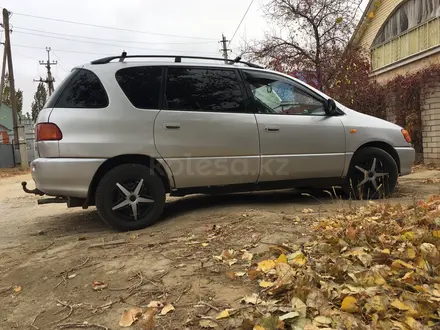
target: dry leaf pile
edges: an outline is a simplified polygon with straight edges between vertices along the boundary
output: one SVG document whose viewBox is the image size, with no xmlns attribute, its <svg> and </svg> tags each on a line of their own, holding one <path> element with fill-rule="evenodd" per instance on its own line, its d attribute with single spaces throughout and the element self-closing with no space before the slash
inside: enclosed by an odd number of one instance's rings
<svg viewBox="0 0 440 330">
<path fill-rule="evenodd" d="M 393 329 L 412 330 L 440 328 L 440 196 L 433 196 L 428 201 L 415 203 L 411 206 L 393 205 L 370 202 L 367 206 L 344 210 L 315 222 L 313 238 L 302 246 L 281 245 L 269 248 L 269 257 L 250 264 L 245 275 L 230 271 L 228 277 L 236 281 L 252 281 L 259 285 L 259 291 L 242 299 L 243 307 L 225 310 L 218 315 L 217 319 L 229 319 L 229 328 L 261 330 L 302 329 L 310 330 L 323 329 Z M 237 252 L 229 250 L 213 258 L 231 267 L 240 257 Z M 200 326 L 208 328 L 218 327 L 216 322 L 205 322 Z"/>
</svg>

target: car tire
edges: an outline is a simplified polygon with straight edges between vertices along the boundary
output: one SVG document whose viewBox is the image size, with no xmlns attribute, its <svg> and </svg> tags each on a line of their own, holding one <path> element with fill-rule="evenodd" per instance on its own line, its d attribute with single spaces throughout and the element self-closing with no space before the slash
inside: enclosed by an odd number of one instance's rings
<svg viewBox="0 0 440 330">
<path fill-rule="evenodd" d="M 95 196 L 96 206 L 99 214 L 103 221 L 113 228 L 120 231 L 130 231 L 142 229 L 156 222 L 162 213 L 165 205 L 165 201 L 166 193 L 164 185 L 160 177 L 151 169 L 143 165 L 137 164 L 124 164 L 111 169 L 100 181 L 96 190 Z"/>
<path fill-rule="evenodd" d="M 367 147 L 361 149 L 355 153 L 352 159 L 344 188 L 345 193 L 351 198 L 358 199 L 364 199 L 369 200 L 389 197 L 393 193 L 396 186 L 399 174 L 397 164 L 391 155 L 382 149 L 374 147 Z"/>
</svg>

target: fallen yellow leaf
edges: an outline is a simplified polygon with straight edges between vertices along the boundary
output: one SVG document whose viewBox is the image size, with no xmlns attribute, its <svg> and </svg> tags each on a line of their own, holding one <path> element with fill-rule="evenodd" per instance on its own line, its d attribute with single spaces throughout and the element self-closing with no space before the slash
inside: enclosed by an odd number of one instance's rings
<svg viewBox="0 0 440 330">
<path fill-rule="evenodd" d="M 440 238 L 440 230 L 433 230 L 432 232 L 432 236 L 436 238 Z"/>
<path fill-rule="evenodd" d="M 396 270 L 403 269 L 401 268 L 415 269 L 415 267 L 410 264 L 405 262 L 401 260 L 396 260 L 392 262 L 391 269 Z"/>
<path fill-rule="evenodd" d="M 391 306 L 399 310 L 406 311 L 407 311 L 411 309 L 408 305 L 397 299 L 395 299 L 391 304 Z"/>
<path fill-rule="evenodd" d="M 225 309 L 216 316 L 216 319 L 221 319 L 228 318 L 230 316 L 229 311 L 228 309 Z"/>
<path fill-rule="evenodd" d="M 201 243 L 202 246 L 205 247 L 209 245 L 209 243 Z"/>
<path fill-rule="evenodd" d="M 15 286 L 13 289 L 13 290 L 15 293 L 19 293 L 22 289 L 22 287 L 20 286 Z"/>
<path fill-rule="evenodd" d="M 406 258 L 411 259 L 411 260 L 416 258 L 416 253 L 415 249 L 411 247 L 406 250 Z"/>
<path fill-rule="evenodd" d="M 257 325 L 253 327 L 253 330 L 266 330 L 266 329 L 259 325 Z"/>
<path fill-rule="evenodd" d="M 401 235 L 401 237 L 403 240 L 407 240 L 410 241 L 414 240 L 415 235 L 414 232 L 410 231 L 408 231 Z"/>
<path fill-rule="evenodd" d="M 165 305 L 161 311 L 161 315 L 165 315 L 170 312 L 175 310 L 174 306 L 172 304 L 168 304 L 166 305 Z"/>
<path fill-rule="evenodd" d="M 416 262 L 416 264 L 417 268 L 425 270 L 428 270 L 429 268 L 429 263 L 421 257 L 419 257 Z"/>
<path fill-rule="evenodd" d="M 416 330 L 420 330 L 424 329 L 422 324 L 416 320 L 412 317 L 408 316 L 407 318 L 406 316 L 405 322 L 411 329 Z"/>
<path fill-rule="evenodd" d="M 302 266 L 306 264 L 307 260 L 303 253 L 301 251 L 297 251 L 297 252 L 290 254 L 287 256 L 288 260 L 288 263 L 291 265 L 298 266 Z"/>
<path fill-rule="evenodd" d="M 214 328 L 218 327 L 217 323 L 214 322 L 214 321 L 207 319 L 202 319 L 201 321 L 200 319 L 199 325 L 203 328 Z"/>
<path fill-rule="evenodd" d="M 262 280 L 264 281 L 260 281 L 259 284 L 260 287 L 265 288 L 270 287 L 274 285 L 274 282 L 266 281 Z"/>
<path fill-rule="evenodd" d="M 257 270 L 257 271 L 261 271 L 265 273 L 274 268 L 275 268 L 276 264 L 274 260 L 273 260 L 267 259 L 269 260 L 264 260 L 258 263 Z"/>
<path fill-rule="evenodd" d="M 346 297 L 345 297 L 341 304 L 341 310 L 342 310 L 349 313 L 354 313 L 358 310 L 356 297 L 348 296 Z"/>
<path fill-rule="evenodd" d="M 287 258 L 285 254 L 280 254 L 280 255 L 277 260 L 277 262 L 282 263 L 286 263 L 288 262 Z"/>
</svg>

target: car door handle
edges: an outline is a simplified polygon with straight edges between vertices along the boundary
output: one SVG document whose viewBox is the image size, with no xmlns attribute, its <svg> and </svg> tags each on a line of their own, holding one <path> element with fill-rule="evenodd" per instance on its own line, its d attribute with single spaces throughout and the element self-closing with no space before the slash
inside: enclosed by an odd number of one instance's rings
<svg viewBox="0 0 440 330">
<path fill-rule="evenodd" d="M 169 124 L 164 124 L 164 128 L 167 129 L 180 129 L 180 124 L 176 123 L 167 123 Z"/>
<path fill-rule="evenodd" d="M 265 129 L 266 132 L 277 132 L 281 129 L 279 127 L 275 126 L 266 126 Z"/>
</svg>

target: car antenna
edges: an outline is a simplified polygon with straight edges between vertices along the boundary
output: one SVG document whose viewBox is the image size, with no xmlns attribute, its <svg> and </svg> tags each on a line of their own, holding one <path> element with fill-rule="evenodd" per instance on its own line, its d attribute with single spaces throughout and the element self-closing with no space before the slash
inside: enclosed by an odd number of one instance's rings
<svg viewBox="0 0 440 330">
<path fill-rule="evenodd" d="M 237 63 L 241 61 L 242 57 L 240 56 L 238 56 L 234 59 L 234 63 Z"/>
<path fill-rule="evenodd" d="M 119 60 L 119 62 L 123 62 L 127 55 L 127 52 L 123 51 L 121 56 Z"/>
</svg>

